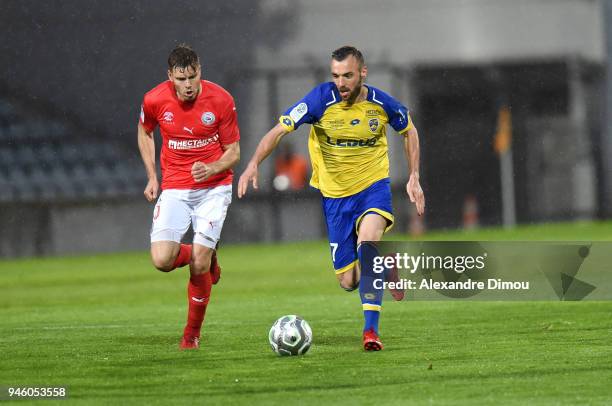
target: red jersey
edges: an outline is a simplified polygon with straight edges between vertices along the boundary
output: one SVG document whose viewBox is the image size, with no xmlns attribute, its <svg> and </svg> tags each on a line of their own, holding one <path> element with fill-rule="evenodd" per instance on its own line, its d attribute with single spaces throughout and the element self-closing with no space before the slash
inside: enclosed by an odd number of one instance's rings
<svg viewBox="0 0 612 406">
<path fill-rule="evenodd" d="M 240 138 L 235 105 L 232 96 L 220 86 L 211 82 L 202 80 L 200 93 L 194 101 L 184 103 L 178 99 L 173 83 L 169 81 L 164 82 L 145 94 L 141 109 L 140 122 L 146 131 L 150 133 L 159 125 L 163 143 L 160 157 L 162 176 L 162 189 L 195 189 L 208 188 L 232 183 L 233 171 L 228 170 L 213 176 L 202 182 L 196 182 L 191 175 L 191 167 L 197 161 L 208 163 L 218 160 L 224 152 L 221 146 L 237 142 Z"/>
</svg>

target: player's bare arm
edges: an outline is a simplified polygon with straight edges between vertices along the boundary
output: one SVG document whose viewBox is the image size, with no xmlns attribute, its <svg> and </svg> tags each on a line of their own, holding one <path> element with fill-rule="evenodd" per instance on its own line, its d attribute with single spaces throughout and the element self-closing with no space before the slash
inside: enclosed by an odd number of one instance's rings
<svg viewBox="0 0 612 406">
<path fill-rule="evenodd" d="M 249 162 L 246 168 L 240 177 L 238 184 L 238 197 L 240 198 L 246 194 L 249 182 L 252 182 L 254 189 L 258 189 L 258 167 L 261 162 L 268 157 L 277 146 L 283 136 L 287 134 L 287 130 L 280 124 L 276 124 L 261 140 L 253 156 Z"/>
<path fill-rule="evenodd" d="M 201 182 L 216 174 L 232 168 L 240 161 L 240 151 L 239 142 L 221 146 L 224 151 L 222 156 L 217 161 L 207 164 L 199 161 L 194 163 L 191 170 L 191 174 L 196 182 Z"/>
<path fill-rule="evenodd" d="M 419 146 L 418 131 L 413 125 L 406 133 L 404 137 L 404 150 L 409 166 L 409 180 L 406 186 L 406 190 L 411 202 L 415 203 L 418 215 L 422 215 L 424 213 L 425 205 L 425 197 L 419 181 L 420 148 Z"/>
<path fill-rule="evenodd" d="M 147 132 L 140 122 L 138 125 L 138 144 L 140 152 L 145 168 L 148 180 L 147 184 L 144 190 L 144 195 L 149 202 L 152 202 L 156 199 L 159 192 L 159 183 L 157 178 L 155 156 L 155 145 L 153 132 Z"/>
</svg>

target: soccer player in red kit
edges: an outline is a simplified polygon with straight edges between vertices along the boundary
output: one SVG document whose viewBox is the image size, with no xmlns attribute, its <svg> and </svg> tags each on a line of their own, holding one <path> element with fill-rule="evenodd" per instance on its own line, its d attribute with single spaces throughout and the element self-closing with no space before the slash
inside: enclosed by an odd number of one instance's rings
<svg viewBox="0 0 612 406">
<path fill-rule="evenodd" d="M 228 207 L 231 202 L 233 173 L 232 169 L 240 159 L 239 134 L 236 109 L 233 98 L 226 90 L 214 83 L 201 79 L 201 66 L 197 54 L 187 45 L 179 45 L 170 54 L 168 60 L 168 79 L 145 94 L 142 104 L 138 129 L 138 144 L 148 178 L 144 194 L 149 202 L 157 201 L 154 209 L 151 233 L 151 255 L 154 266 L 160 271 L 167 272 L 189 264 L 190 276 L 188 287 L 188 313 L 187 322 L 180 345 L 181 349 L 199 349 L 200 332 L 211 293 L 211 284 L 215 284 L 220 276 L 220 268 L 216 259 L 216 249 Z M 158 199 L 160 186 L 157 178 L 154 137 L 154 129 L 159 126 L 163 142 L 160 159 L 162 177 L 161 192 Z M 193 245 L 181 244 L 182 238 L 191 223 L 194 231 Z"/>
</svg>

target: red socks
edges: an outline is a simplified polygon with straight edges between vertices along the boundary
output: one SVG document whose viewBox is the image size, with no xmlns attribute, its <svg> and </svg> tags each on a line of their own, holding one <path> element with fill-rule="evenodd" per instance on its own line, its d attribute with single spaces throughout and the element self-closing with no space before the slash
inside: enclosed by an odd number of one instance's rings
<svg viewBox="0 0 612 406">
<path fill-rule="evenodd" d="M 205 316 L 206 308 L 210 298 L 211 290 L 211 276 L 209 271 L 205 273 L 191 276 L 188 286 L 188 315 L 187 324 L 184 331 L 184 335 L 198 337 L 200 336 L 200 330 Z"/>
<path fill-rule="evenodd" d="M 188 311 L 187 324 L 184 330 L 184 336 L 199 337 L 202 324 L 204 319 L 207 306 L 209 302 L 211 291 L 212 281 L 210 272 L 197 275 L 191 275 L 188 285 Z M 180 244 L 180 249 L 176 259 L 173 265 L 174 269 L 187 265 L 191 262 L 192 252 L 192 245 L 184 244 Z"/>
<path fill-rule="evenodd" d="M 176 259 L 173 265 L 173 269 L 179 268 L 189 264 L 191 260 L 192 252 L 192 244 L 180 244 L 180 249 Z"/>
</svg>

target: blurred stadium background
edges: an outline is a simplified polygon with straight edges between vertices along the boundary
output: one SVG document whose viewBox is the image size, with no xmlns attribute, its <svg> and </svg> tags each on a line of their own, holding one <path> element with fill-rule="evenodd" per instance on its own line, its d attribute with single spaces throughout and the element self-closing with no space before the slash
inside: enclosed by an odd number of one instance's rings
<svg viewBox="0 0 612 406">
<path fill-rule="evenodd" d="M 377 2 L 363 0 L 143 1 L 106 2 L 69 0 L 48 2 L 24 0 L 0 2 L 2 28 L 0 75 L 0 257 L 123 251 L 147 249 L 152 206 L 142 198 L 145 178 L 136 143 L 136 123 L 143 94 L 165 78 L 167 53 L 179 42 L 190 43 L 201 56 L 204 77 L 219 83 L 233 93 L 238 107 L 242 138 L 242 170 L 264 132 L 274 124 L 280 112 L 318 83 L 327 80 L 330 51 L 344 44 L 352 44 L 364 51 L 370 71 L 368 82 L 407 102 L 421 134 L 423 183 L 429 208 L 422 224 L 416 221 L 403 192 L 407 172 L 398 137 L 390 136 L 392 179 L 395 189 L 396 232 L 403 233 L 436 229 L 562 221 L 608 219 L 612 214 L 612 75 L 612 4 L 606 0 L 388 0 Z M 279 191 L 273 189 L 274 163 L 268 161 L 262 168 L 262 190 L 232 204 L 223 234 L 226 243 L 317 239 L 326 236 L 318 195 L 311 190 Z M 299 154 L 307 155 L 306 127 L 286 139 Z"/>
</svg>

